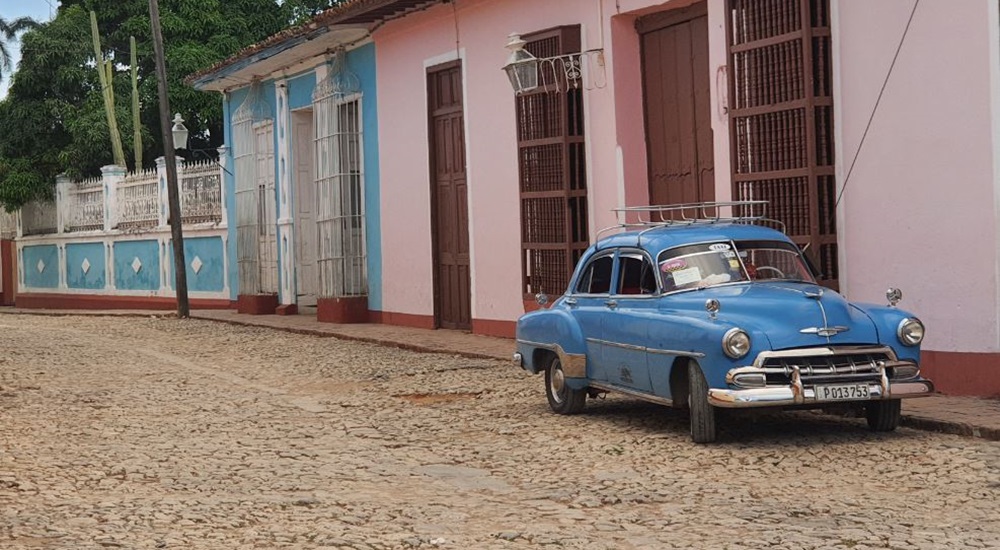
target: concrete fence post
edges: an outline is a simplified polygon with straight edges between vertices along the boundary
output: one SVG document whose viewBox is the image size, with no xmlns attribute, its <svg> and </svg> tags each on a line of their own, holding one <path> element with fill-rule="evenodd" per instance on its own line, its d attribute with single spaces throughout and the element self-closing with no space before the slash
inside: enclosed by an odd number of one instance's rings
<svg viewBox="0 0 1000 550">
<path fill-rule="evenodd" d="M 156 160 L 158 202 L 158 227 L 167 227 L 169 214 L 166 180 L 166 164 L 165 157 L 160 156 Z"/>
<path fill-rule="evenodd" d="M 69 189 L 72 183 L 69 177 L 64 174 L 56 175 L 56 193 L 57 233 L 63 234 L 69 214 L 68 210 L 69 206 Z"/>
<path fill-rule="evenodd" d="M 126 171 L 124 167 L 113 165 L 109 165 L 101 168 L 104 190 L 104 230 L 109 231 L 117 227 L 119 217 L 117 199 L 117 194 L 118 186 L 124 178 Z"/>
</svg>

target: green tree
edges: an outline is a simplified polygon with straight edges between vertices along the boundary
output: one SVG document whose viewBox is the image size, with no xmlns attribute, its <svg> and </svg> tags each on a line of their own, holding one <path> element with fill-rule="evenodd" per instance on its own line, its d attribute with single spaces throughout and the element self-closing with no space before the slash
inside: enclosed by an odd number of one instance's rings
<svg viewBox="0 0 1000 550">
<path fill-rule="evenodd" d="M 21 35 L 22 59 L 12 81 L 8 97 L 0 102 L 0 205 L 14 209 L 32 198 L 50 195 L 56 174 L 64 172 L 73 177 L 98 175 L 100 167 L 112 163 L 109 133 L 94 61 L 88 11 L 93 10 L 97 15 L 104 58 L 112 61 L 117 117 L 123 135 L 131 135 L 133 125 L 131 111 L 130 36 L 136 36 L 143 153 L 148 168 L 163 153 L 147 0 L 62 0 L 55 19 Z M 199 92 L 183 83 L 184 78 L 284 29 L 293 16 L 292 5 L 279 5 L 276 0 L 160 0 L 171 108 L 184 116 L 191 131 L 191 148 L 214 148 L 223 143 L 223 118 L 219 95 Z M 132 143 L 124 143 L 126 158 L 134 158 Z"/>
<path fill-rule="evenodd" d="M 32 19 L 27 17 L 23 17 L 8 21 L 0 16 L 0 78 L 11 71 L 13 62 L 6 43 L 15 40 L 18 35 L 28 30 L 38 27 L 38 23 Z"/>
</svg>

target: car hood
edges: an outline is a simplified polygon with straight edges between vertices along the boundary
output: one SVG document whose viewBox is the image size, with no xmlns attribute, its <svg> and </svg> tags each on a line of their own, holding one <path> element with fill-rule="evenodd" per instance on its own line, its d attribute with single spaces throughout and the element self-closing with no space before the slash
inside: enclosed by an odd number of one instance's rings
<svg viewBox="0 0 1000 550">
<path fill-rule="evenodd" d="M 674 295 L 667 299 L 680 308 L 704 311 L 705 300 L 714 298 L 720 302 L 719 320 L 738 326 L 750 332 L 763 332 L 770 342 L 770 347 L 775 350 L 827 345 L 867 345 L 879 343 L 879 338 L 875 325 L 869 317 L 837 293 L 814 284 L 783 282 L 757 282 L 755 283 L 713 287 Z"/>
</svg>

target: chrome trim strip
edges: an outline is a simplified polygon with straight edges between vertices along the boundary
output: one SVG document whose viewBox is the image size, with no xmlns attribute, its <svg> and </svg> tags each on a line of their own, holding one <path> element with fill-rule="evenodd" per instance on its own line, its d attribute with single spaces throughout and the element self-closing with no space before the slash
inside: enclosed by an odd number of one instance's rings
<svg viewBox="0 0 1000 550">
<path fill-rule="evenodd" d="M 705 357 L 705 353 L 674 350 L 658 349 L 615 342 L 593 338 L 587 338 L 586 341 L 590 343 L 609 346 L 618 348 L 655 354 L 696 358 L 701 358 Z"/>
<path fill-rule="evenodd" d="M 548 344 L 520 339 L 516 339 L 516 343 L 546 349 L 555 352 L 559 357 L 562 364 L 563 371 L 567 377 L 574 378 L 585 378 L 587 359 L 586 354 L 581 354 L 567 353 L 559 344 Z"/>
<path fill-rule="evenodd" d="M 708 396 L 709 403 L 716 407 L 727 408 L 746 408 L 771 406 L 812 405 L 821 405 L 827 403 L 863 403 L 882 399 L 926 397 L 932 395 L 934 391 L 933 383 L 927 379 L 922 381 L 889 383 L 888 392 L 882 392 L 881 382 L 869 383 L 871 399 L 864 400 L 842 401 L 817 400 L 814 389 L 809 387 L 802 388 L 802 393 L 797 395 L 795 386 L 780 386 L 750 389 L 709 389 Z"/>
<path fill-rule="evenodd" d="M 592 388 L 607 391 L 612 391 L 625 394 L 634 397 L 647 401 L 663 405 L 672 406 L 673 403 L 671 399 L 664 398 L 644 393 L 636 390 L 625 388 L 602 382 L 591 381 L 588 385 Z"/>
</svg>

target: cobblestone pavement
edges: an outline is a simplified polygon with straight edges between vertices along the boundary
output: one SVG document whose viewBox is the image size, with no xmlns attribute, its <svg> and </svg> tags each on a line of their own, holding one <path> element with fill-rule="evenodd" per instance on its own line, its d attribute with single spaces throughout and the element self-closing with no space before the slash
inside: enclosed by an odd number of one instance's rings
<svg viewBox="0 0 1000 550">
<path fill-rule="evenodd" d="M 696 446 L 689 441 L 684 413 L 617 397 L 589 403 L 587 414 L 567 418 L 548 413 L 540 377 L 532 377 L 507 362 L 418 353 L 361 343 L 192 320 L 4 315 L 0 320 L 0 548 L 175 548 L 179 549 L 292 548 L 685 548 L 1000 548 L 1000 443 L 904 429 L 891 434 L 869 434 L 860 421 L 807 413 L 729 417 L 720 445 Z"/>
</svg>

